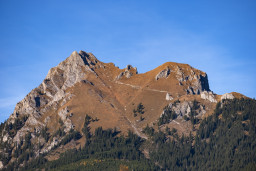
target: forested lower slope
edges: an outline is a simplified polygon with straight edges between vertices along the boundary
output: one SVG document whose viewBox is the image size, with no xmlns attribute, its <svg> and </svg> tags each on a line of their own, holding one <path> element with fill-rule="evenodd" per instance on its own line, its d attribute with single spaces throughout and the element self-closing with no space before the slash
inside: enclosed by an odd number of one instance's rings
<svg viewBox="0 0 256 171">
<path fill-rule="evenodd" d="M 160 131 L 150 127 L 144 129 L 146 134 L 151 138 L 144 140 L 131 132 L 126 136 L 119 135 L 118 131 L 110 129 L 104 130 L 100 127 L 96 129 L 94 133 L 90 133 L 90 117 L 87 116 L 83 131 L 83 135 L 87 137 L 86 143 L 85 147 L 78 149 L 66 151 L 58 160 L 52 161 L 48 161 L 41 156 L 39 159 L 27 163 L 23 170 L 34 170 L 37 168 L 49 170 L 256 170 L 256 101 L 251 99 L 236 99 L 232 100 L 226 100 L 218 103 L 214 112 L 211 116 L 199 121 L 200 125 L 196 132 L 196 135 L 191 135 L 187 137 L 183 136 L 178 136 L 175 130 Z M 148 160 L 142 152 L 142 151 L 149 151 Z M 14 164 L 6 169 L 11 170 L 15 169 L 15 161 Z"/>
<path fill-rule="evenodd" d="M 151 160 L 159 163 L 160 166 L 165 169 L 176 170 L 256 170 L 256 101 L 248 99 L 235 99 L 233 100 L 227 100 L 222 103 L 218 103 L 214 112 L 214 114 L 201 121 L 200 127 L 195 137 L 192 136 L 188 137 L 183 137 L 172 140 L 167 139 L 165 134 L 161 132 L 154 135 L 155 150 L 151 154 Z"/>
</svg>

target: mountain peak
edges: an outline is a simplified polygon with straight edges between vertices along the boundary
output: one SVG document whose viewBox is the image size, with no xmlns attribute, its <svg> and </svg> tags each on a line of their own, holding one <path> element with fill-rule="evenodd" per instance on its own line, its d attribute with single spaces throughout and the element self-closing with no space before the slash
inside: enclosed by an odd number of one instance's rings
<svg viewBox="0 0 256 171">
<path fill-rule="evenodd" d="M 92 53 L 88 53 L 83 51 L 80 51 L 79 54 L 83 60 L 85 64 L 92 66 L 94 66 L 99 62 L 100 62 Z"/>
<path fill-rule="evenodd" d="M 73 56 L 78 55 L 77 51 L 74 51 L 70 54 Z"/>
<path fill-rule="evenodd" d="M 34 89 L 21 101 L 16 106 L 14 111 L 7 122 L 14 123 L 19 119 L 25 116 L 27 119 L 19 130 L 12 135 L 5 132 L 3 142 L 7 142 L 13 145 L 20 142 L 29 131 L 32 135 L 33 142 L 44 145 L 42 149 L 36 149 L 41 153 L 46 153 L 54 147 L 54 143 L 60 143 L 64 137 L 60 137 L 52 139 L 48 142 L 34 137 L 48 127 L 48 133 L 54 138 L 55 132 L 62 128 L 66 134 L 71 130 L 81 131 L 84 124 L 83 120 L 86 114 L 91 115 L 96 121 L 90 124 L 92 130 L 99 126 L 106 128 L 112 128 L 117 127 L 121 132 L 126 133 L 129 128 L 141 137 L 145 137 L 141 131 L 146 125 L 156 123 L 163 112 L 164 107 L 173 103 L 178 103 L 175 109 L 178 113 L 180 120 L 184 114 L 188 114 L 193 100 L 197 99 L 201 103 L 200 118 L 212 111 L 216 102 L 222 100 L 215 94 L 210 92 L 207 75 L 206 73 L 194 68 L 187 64 L 168 62 L 148 72 L 140 74 L 137 73 L 137 68 L 127 64 L 125 69 L 120 69 L 111 63 L 104 63 L 98 60 L 93 54 L 82 51 L 73 51 L 71 55 L 55 67 L 50 69 L 46 77 L 40 85 Z M 137 105 L 142 103 L 145 108 L 145 113 L 140 121 L 133 113 Z M 233 97 L 232 95 L 225 95 L 222 99 Z M 84 145 L 84 140 L 80 144 Z"/>
<path fill-rule="evenodd" d="M 79 51 L 79 54 L 77 51 L 73 51 L 69 57 L 64 61 L 59 64 L 68 64 L 72 65 L 77 66 L 87 65 L 91 67 L 95 65 L 99 62 L 97 58 L 91 53 L 88 53 L 83 51 Z"/>
</svg>

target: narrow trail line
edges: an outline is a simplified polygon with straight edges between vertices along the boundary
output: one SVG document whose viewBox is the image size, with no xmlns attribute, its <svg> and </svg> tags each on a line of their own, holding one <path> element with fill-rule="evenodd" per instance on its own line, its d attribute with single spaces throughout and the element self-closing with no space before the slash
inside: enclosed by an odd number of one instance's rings
<svg viewBox="0 0 256 171">
<path fill-rule="evenodd" d="M 131 125 L 135 131 L 136 134 L 142 138 L 147 139 L 149 138 L 139 130 L 138 129 L 125 115 L 125 117 Z"/>
<path fill-rule="evenodd" d="M 172 120 L 174 122 L 179 125 L 181 124 L 177 122 L 178 121 Z"/>
<path fill-rule="evenodd" d="M 137 128 L 135 124 L 124 115 L 123 116 L 125 120 L 127 120 L 134 130 L 136 134 L 142 138 L 147 139 L 149 138 Z M 131 87 L 135 89 L 142 89 L 142 87 L 140 86 L 133 85 L 120 82 L 121 81 L 115 81 L 115 83 L 122 85 L 130 86 Z M 154 89 L 146 88 L 144 88 L 144 90 L 157 92 L 164 93 L 168 93 L 167 91 Z"/>
<path fill-rule="evenodd" d="M 142 87 L 129 84 L 123 83 L 119 81 L 116 81 L 115 83 L 123 85 L 129 86 L 136 89 L 142 89 Z M 154 89 L 146 88 L 143 89 L 145 90 L 157 92 L 164 93 L 169 93 L 167 91 Z"/>
<path fill-rule="evenodd" d="M 141 89 L 141 87 L 139 86 L 137 86 L 129 84 L 123 83 L 119 81 L 116 81 L 115 83 L 123 85 L 126 85 L 136 89 Z"/>
<path fill-rule="evenodd" d="M 146 88 L 145 90 L 153 91 L 158 92 L 165 93 L 169 93 L 166 91 L 162 90 L 152 89 Z"/>
<path fill-rule="evenodd" d="M 121 114 L 121 116 L 120 120 L 127 122 L 127 124 L 133 128 L 135 134 L 136 134 L 142 138 L 147 139 L 148 139 L 148 137 L 138 129 L 135 125 L 134 123 L 133 125 L 133 122 L 127 118 L 124 114 Z"/>
</svg>

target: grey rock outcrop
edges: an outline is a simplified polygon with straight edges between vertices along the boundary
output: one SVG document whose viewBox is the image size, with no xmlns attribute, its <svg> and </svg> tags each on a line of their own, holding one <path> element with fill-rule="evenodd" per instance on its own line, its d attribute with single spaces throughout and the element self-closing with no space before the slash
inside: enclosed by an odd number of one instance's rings
<svg viewBox="0 0 256 171">
<path fill-rule="evenodd" d="M 202 72 L 201 72 L 198 74 L 196 74 L 194 70 L 197 70 L 191 67 L 189 67 L 186 69 L 187 71 L 185 74 L 185 69 L 183 69 L 178 66 L 176 66 L 174 70 L 175 74 L 176 72 L 176 77 L 179 82 L 179 85 L 185 85 L 185 83 L 189 81 L 190 83 L 186 90 L 187 92 L 187 94 L 199 94 L 204 91 L 210 91 L 207 74 Z"/>
<path fill-rule="evenodd" d="M 65 127 L 64 131 L 66 132 L 70 132 L 68 131 L 73 128 L 73 125 L 70 119 L 69 118 L 70 114 L 68 109 L 67 107 L 63 109 L 58 112 L 58 114 L 63 122 L 64 124 L 64 129 Z"/>
<path fill-rule="evenodd" d="M 173 98 L 170 93 L 167 93 L 166 96 L 166 100 L 168 101 L 173 99 Z"/>
<path fill-rule="evenodd" d="M 181 118 L 186 115 L 186 116 L 190 116 L 189 115 L 192 109 L 193 105 L 192 101 L 185 101 L 181 102 L 178 102 L 170 103 L 169 106 L 172 110 L 173 111 L 178 115 L 178 118 Z M 202 105 L 199 105 L 199 107 L 196 111 L 197 115 L 197 117 L 200 117 L 206 113 L 206 111 Z"/>
<path fill-rule="evenodd" d="M 230 93 L 226 93 L 221 96 L 221 100 L 230 99 L 234 99 L 236 97 L 232 96 L 234 95 Z"/>
<path fill-rule="evenodd" d="M 125 71 L 121 72 L 116 78 L 115 80 L 119 80 L 120 79 L 124 76 L 127 78 L 131 78 L 129 77 L 133 76 L 133 74 L 137 74 L 138 72 L 137 73 L 137 68 L 135 67 L 130 66 L 132 65 L 127 65 L 125 69 Z"/>
<path fill-rule="evenodd" d="M 94 73 L 93 69 L 92 69 L 96 62 L 97 61 L 92 59 L 96 58 L 94 56 L 90 57 L 90 55 L 84 52 L 80 52 L 80 54 L 78 54 L 75 50 L 65 61 L 61 62 L 58 66 L 51 69 L 50 70 L 47 75 L 46 78 L 42 84 L 44 92 L 49 97 L 55 98 L 53 96 L 61 90 L 65 90 L 69 87 L 71 87 L 78 82 L 82 81 L 86 76 L 86 73 Z M 56 95 L 58 96 L 62 96 L 62 92 L 58 94 Z M 55 97 L 57 101 L 61 98 Z"/>
<path fill-rule="evenodd" d="M 61 140 L 56 137 L 53 137 L 53 139 L 50 144 L 49 144 L 45 147 L 42 149 L 40 153 L 43 154 L 48 152 L 57 145 L 58 145 L 60 141 Z"/>
<path fill-rule="evenodd" d="M 191 102 L 185 101 L 181 103 L 171 104 L 173 103 L 169 104 L 169 105 L 172 110 L 179 116 L 183 116 L 186 115 L 188 116 L 191 111 Z"/>
<path fill-rule="evenodd" d="M 209 102 L 217 103 L 217 100 L 216 100 L 214 95 L 213 92 L 209 91 L 203 91 L 201 94 L 201 98 L 207 100 L 211 101 Z"/>
<path fill-rule="evenodd" d="M 182 73 L 182 69 L 180 67 L 176 66 L 175 70 L 176 74 L 176 77 L 179 82 L 182 82 L 186 80 L 186 79 L 183 72 Z"/>
<path fill-rule="evenodd" d="M 9 137 L 7 133 L 6 135 L 4 135 L 2 140 L 3 142 L 7 142 L 8 141 L 8 137 Z"/>
<path fill-rule="evenodd" d="M 1 160 L 0 162 L 0 169 L 3 169 L 4 166 Z"/>
<path fill-rule="evenodd" d="M 209 87 L 207 74 L 203 75 L 199 75 L 199 79 L 198 76 L 194 76 L 194 77 L 193 81 L 194 80 L 192 84 L 192 87 L 194 91 L 194 94 L 199 94 L 203 91 L 210 91 Z"/>
<path fill-rule="evenodd" d="M 171 71 L 171 69 L 167 68 L 161 71 L 156 75 L 155 79 L 158 80 L 161 78 L 166 78 L 170 75 Z"/>
</svg>

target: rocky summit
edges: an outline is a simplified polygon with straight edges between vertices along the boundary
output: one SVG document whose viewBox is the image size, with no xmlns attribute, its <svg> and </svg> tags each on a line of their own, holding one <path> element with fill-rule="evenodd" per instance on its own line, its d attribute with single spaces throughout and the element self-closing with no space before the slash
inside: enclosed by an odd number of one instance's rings
<svg viewBox="0 0 256 171">
<path fill-rule="evenodd" d="M 245 96 L 238 93 L 227 93 L 223 95 L 218 95 L 211 91 L 206 73 L 194 68 L 187 64 L 168 62 L 152 70 L 145 73 L 138 73 L 137 68 L 130 65 L 123 69 L 118 68 L 112 63 L 105 63 L 98 60 L 93 54 L 82 51 L 78 52 L 74 51 L 68 58 L 55 67 L 50 69 L 46 77 L 38 87 L 34 89 L 21 101 L 17 105 L 7 121 L 3 125 L 1 129 L 1 144 L 6 144 L 0 148 L 1 152 L 8 159 L 0 161 L 0 167 L 5 168 L 20 157 L 16 155 L 18 147 L 24 148 L 24 143 L 28 135 L 33 149 L 33 159 L 42 155 L 49 161 L 58 159 L 62 153 L 68 149 L 79 148 L 86 146 L 87 139 L 83 130 L 86 116 L 91 117 L 90 128 L 91 133 L 100 126 L 104 129 L 112 128 L 118 131 L 120 135 L 127 135 L 129 130 L 143 139 L 148 139 L 150 136 L 143 131 L 145 127 L 150 127 L 161 130 L 170 129 L 175 129 L 178 136 L 194 134 L 200 123 L 195 122 L 195 124 L 188 120 L 192 111 L 196 113 L 195 118 L 200 120 L 209 116 L 212 114 L 218 102 L 227 99 L 241 98 Z M 73 131 L 79 133 L 79 137 L 63 143 L 67 134 Z M 162 119 L 167 115 L 167 111 L 173 111 L 176 116 L 172 118 Z M 20 162 L 20 166 L 24 166 L 24 162 Z M 142 153 L 147 156 L 146 150 Z"/>
</svg>

